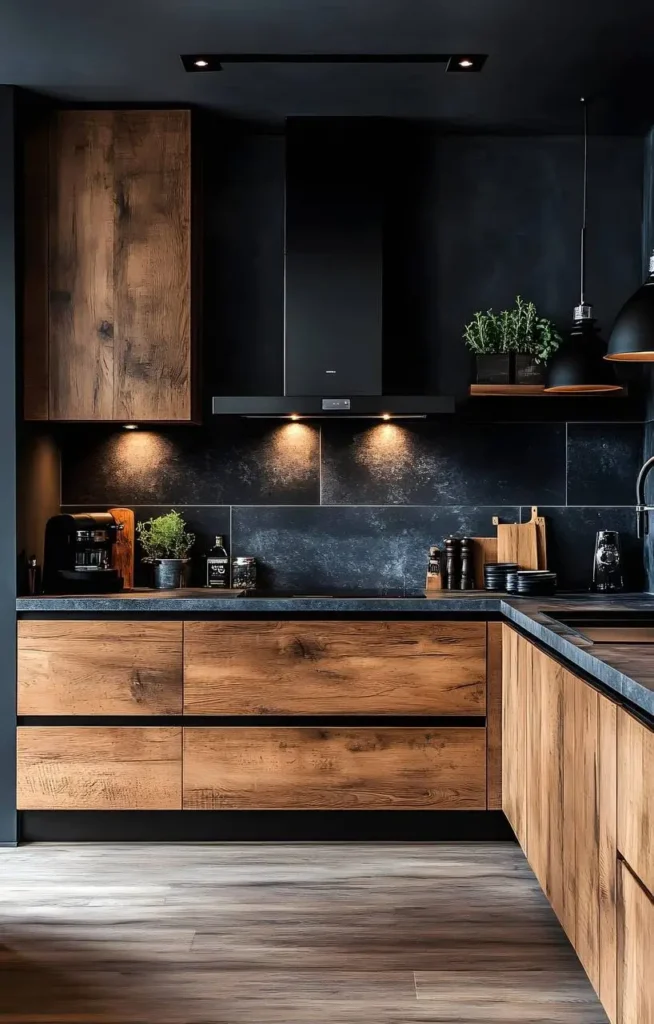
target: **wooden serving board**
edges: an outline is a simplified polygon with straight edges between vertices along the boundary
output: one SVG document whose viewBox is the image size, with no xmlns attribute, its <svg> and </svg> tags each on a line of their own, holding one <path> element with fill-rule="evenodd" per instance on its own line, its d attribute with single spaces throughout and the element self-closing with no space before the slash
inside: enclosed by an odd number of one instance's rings
<svg viewBox="0 0 654 1024">
<path fill-rule="evenodd" d="M 475 589 L 484 590 L 484 565 L 488 562 L 494 562 L 498 561 L 497 550 L 498 552 L 498 541 L 497 537 L 472 537 L 473 549 L 473 562 Z"/>
<path fill-rule="evenodd" d="M 497 562 L 514 562 L 524 569 L 543 569 L 547 567 L 545 521 L 544 517 L 539 517 L 537 507 L 533 506 L 529 523 L 500 524 L 497 517 L 493 517 L 493 522 L 497 527 Z"/>
<path fill-rule="evenodd" d="M 123 529 L 117 533 L 117 538 L 113 551 L 112 567 L 117 570 L 123 578 L 124 588 L 132 590 L 134 583 L 134 558 L 135 536 L 135 518 L 133 510 L 125 508 L 113 508 L 109 511 L 116 521 L 123 524 Z"/>
</svg>

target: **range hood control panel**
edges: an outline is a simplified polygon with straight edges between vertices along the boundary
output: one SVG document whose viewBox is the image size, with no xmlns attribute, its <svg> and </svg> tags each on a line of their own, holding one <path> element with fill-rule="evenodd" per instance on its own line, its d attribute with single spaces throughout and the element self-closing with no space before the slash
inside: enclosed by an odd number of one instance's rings
<svg viewBox="0 0 654 1024">
<path fill-rule="evenodd" d="M 348 398 L 323 398 L 321 404 L 322 411 L 350 411 L 351 407 L 351 400 Z"/>
</svg>

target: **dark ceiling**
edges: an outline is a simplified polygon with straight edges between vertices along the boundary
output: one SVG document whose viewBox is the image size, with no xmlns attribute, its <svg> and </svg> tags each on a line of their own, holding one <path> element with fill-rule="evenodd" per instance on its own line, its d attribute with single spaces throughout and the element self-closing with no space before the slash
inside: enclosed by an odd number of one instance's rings
<svg viewBox="0 0 654 1024">
<path fill-rule="evenodd" d="M 579 131 L 579 96 L 592 98 L 591 131 L 643 134 L 654 121 L 654 17 L 651 0 L 317 0 L 83 0 L 0 0 L 0 82 L 25 86 L 68 101 L 198 104 L 235 117 L 277 122 L 289 115 L 356 115 L 427 119 L 451 129 L 552 132 Z M 490 54 L 482 74 L 446 75 L 442 66 L 263 65 L 233 65 L 216 74 L 186 74 L 178 54 L 208 51 L 356 52 L 477 52 Z"/>
</svg>

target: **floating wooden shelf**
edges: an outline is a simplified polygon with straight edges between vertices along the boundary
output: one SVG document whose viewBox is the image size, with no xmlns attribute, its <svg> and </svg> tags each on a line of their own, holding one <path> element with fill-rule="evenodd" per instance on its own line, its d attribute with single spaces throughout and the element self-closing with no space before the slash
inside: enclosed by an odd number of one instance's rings
<svg viewBox="0 0 654 1024">
<path fill-rule="evenodd" d="M 576 397 L 584 395 L 597 397 L 601 395 L 606 397 L 626 396 L 627 391 L 626 387 L 616 391 L 598 392 L 570 392 L 564 393 L 546 392 L 544 385 L 522 384 L 471 384 L 469 390 L 470 396 L 520 396 L 557 397 Z"/>
</svg>

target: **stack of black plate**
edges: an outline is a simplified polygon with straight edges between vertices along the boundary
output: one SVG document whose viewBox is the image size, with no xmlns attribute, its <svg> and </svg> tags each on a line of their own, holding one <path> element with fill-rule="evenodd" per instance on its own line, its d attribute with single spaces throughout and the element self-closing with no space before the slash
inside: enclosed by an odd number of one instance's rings
<svg viewBox="0 0 654 1024">
<path fill-rule="evenodd" d="M 506 575 L 506 588 L 509 593 L 527 597 L 538 596 L 552 596 L 556 592 L 557 578 L 555 573 L 545 570 L 517 570 Z"/>
<path fill-rule="evenodd" d="M 502 591 L 506 590 L 506 584 L 507 574 L 514 573 L 519 569 L 517 563 L 486 563 L 484 566 L 484 585 L 486 590 L 498 591 Z"/>
</svg>

